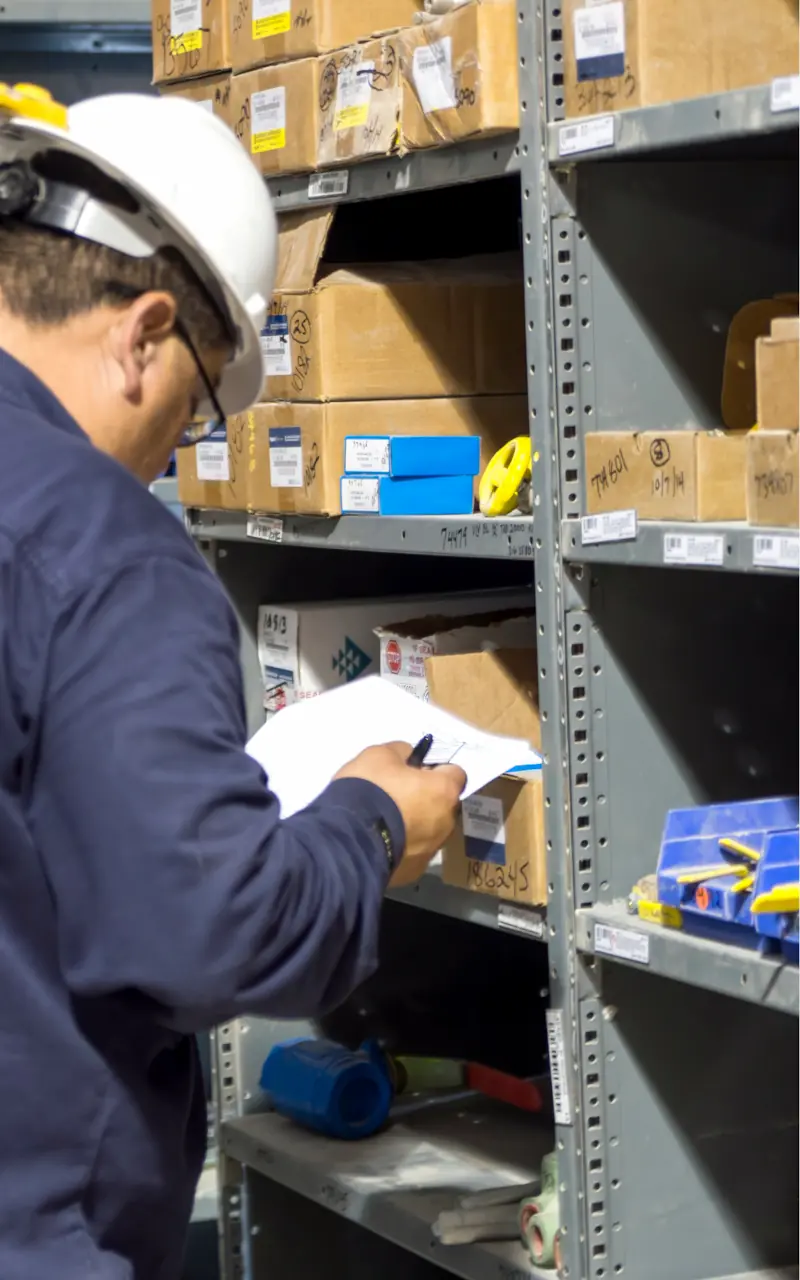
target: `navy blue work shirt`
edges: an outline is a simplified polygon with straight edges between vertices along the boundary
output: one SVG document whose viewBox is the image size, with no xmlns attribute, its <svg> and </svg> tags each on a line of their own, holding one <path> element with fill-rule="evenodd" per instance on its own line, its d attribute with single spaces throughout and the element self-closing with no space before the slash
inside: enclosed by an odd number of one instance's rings
<svg viewBox="0 0 800 1280">
<path fill-rule="evenodd" d="M 404 843 L 403 821 L 391 800 L 372 784 L 356 780 L 335 781 L 309 809 L 283 822 L 260 769 L 243 751 L 246 731 L 235 619 L 225 596 L 178 521 L 129 473 L 93 447 L 69 414 L 35 376 L 0 351 L 0 1278 L 14 1280 L 176 1280 L 205 1143 L 204 1094 L 191 1034 L 238 1015 L 310 1016 L 341 1001 L 374 968 L 380 905 L 389 874 L 381 823 L 399 851 Z"/>
</svg>

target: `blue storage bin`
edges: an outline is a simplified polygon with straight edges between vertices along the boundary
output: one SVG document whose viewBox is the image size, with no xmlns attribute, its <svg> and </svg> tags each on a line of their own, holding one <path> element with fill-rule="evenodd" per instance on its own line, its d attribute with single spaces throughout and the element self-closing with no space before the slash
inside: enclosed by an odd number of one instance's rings
<svg viewBox="0 0 800 1280">
<path fill-rule="evenodd" d="M 351 436 L 345 438 L 344 475 L 387 475 L 397 478 L 410 478 L 477 475 L 480 470 L 480 441 L 478 437 L 460 436 L 377 436 L 359 437 Z"/>
<path fill-rule="evenodd" d="M 328 1040 L 296 1040 L 274 1046 L 262 1069 L 261 1086 L 275 1110 L 301 1125 L 333 1138 L 349 1140 L 371 1136 L 386 1122 L 392 1101 L 393 1091 L 385 1056 L 373 1041 L 354 1052 Z"/>
<path fill-rule="evenodd" d="M 341 509 L 343 514 L 377 514 L 387 516 L 439 515 L 472 515 L 474 502 L 474 478 L 468 475 L 407 479 L 398 479 L 387 476 L 342 476 L 341 481 Z"/>
<path fill-rule="evenodd" d="M 796 884 L 800 881 L 800 833 L 797 829 L 770 833 L 756 876 L 752 899 L 781 885 Z M 772 941 L 792 963 L 797 963 L 800 950 L 800 937 L 798 933 L 798 914 L 793 912 L 756 912 L 752 916 L 757 934 Z"/>
</svg>

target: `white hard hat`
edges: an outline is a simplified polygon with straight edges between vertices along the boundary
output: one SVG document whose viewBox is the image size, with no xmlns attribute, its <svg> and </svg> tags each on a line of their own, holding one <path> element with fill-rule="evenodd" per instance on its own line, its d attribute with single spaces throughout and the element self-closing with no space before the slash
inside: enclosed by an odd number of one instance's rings
<svg viewBox="0 0 800 1280">
<path fill-rule="evenodd" d="M 128 210 L 93 193 L 57 186 L 48 202 L 47 183 L 29 215 L 32 220 L 98 243 L 134 257 L 145 257 L 168 245 L 178 250 L 195 272 L 227 322 L 236 345 L 233 357 L 223 374 L 218 397 L 226 413 L 242 412 L 259 397 L 265 376 L 260 338 L 272 292 L 277 260 L 277 224 L 266 185 L 233 133 L 220 119 L 196 104 L 180 98 L 137 95 L 111 95 L 85 100 L 69 109 L 67 130 L 19 115 L 0 125 L 0 165 L 31 159 L 45 151 L 65 152 L 85 160 L 134 197 Z"/>
</svg>

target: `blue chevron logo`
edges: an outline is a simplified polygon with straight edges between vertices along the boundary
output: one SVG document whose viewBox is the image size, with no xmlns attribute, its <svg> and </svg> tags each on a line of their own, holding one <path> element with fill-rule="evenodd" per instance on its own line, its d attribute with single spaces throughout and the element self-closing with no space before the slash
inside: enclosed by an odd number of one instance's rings
<svg viewBox="0 0 800 1280">
<path fill-rule="evenodd" d="M 372 658 L 368 655 L 353 641 L 349 637 L 345 637 L 345 649 L 340 649 L 339 653 L 332 658 L 332 668 L 348 682 L 357 678 L 372 664 Z"/>
</svg>

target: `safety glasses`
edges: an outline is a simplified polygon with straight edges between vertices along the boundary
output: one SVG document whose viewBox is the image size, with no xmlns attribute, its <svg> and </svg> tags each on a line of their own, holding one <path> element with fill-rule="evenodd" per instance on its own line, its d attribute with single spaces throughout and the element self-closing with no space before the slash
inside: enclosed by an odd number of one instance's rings
<svg viewBox="0 0 800 1280">
<path fill-rule="evenodd" d="M 226 416 L 219 402 L 216 392 L 186 328 L 177 316 L 174 323 L 175 332 L 192 356 L 213 411 L 213 417 L 206 414 L 196 414 L 185 427 L 181 438 L 178 444 L 180 448 L 191 447 L 208 438 L 214 433 L 226 430 Z"/>
</svg>

